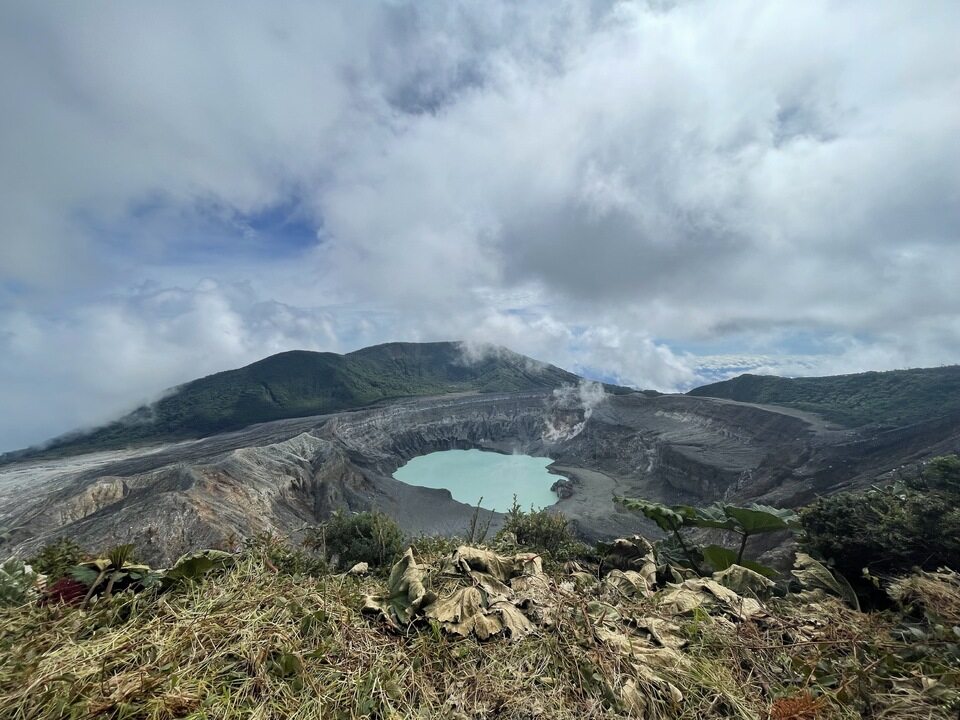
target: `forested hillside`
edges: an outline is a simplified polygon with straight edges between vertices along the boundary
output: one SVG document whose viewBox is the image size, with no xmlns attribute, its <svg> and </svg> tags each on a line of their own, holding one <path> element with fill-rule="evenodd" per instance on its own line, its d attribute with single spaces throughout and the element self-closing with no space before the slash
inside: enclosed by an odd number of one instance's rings
<svg viewBox="0 0 960 720">
<path fill-rule="evenodd" d="M 745 374 L 730 380 L 703 386 L 690 391 L 689 395 L 728 399 L 743 402 L 780 405 L 815 412 L 832 421 L 851 427 L 873 424 L 882 425 L 907 425 L 960 411 L 960 365 L 946 367 L 875 372 L 824 377 L 790 378 Z"/>
<path fill-rule="evenodd" d="M 240 369 L 222 372 L 184 384 L 159 400 L 99 429 L 60 438 L 47 446 L 47 451 L 107 448 L 145 441 L 196 437 L 239 428 L 259 422 L 333 412 L 367 405 L 386 399 L 470 391 L 481 392 L 511 392 L 555 387 L 580 380 L 576 375 L 499 347 L 480 357 L 467 359 L 459 342 L 432 343 L 392 343 L 366 348 L 349 354 L 291 351 L 274 355 Z"/>
</svg>

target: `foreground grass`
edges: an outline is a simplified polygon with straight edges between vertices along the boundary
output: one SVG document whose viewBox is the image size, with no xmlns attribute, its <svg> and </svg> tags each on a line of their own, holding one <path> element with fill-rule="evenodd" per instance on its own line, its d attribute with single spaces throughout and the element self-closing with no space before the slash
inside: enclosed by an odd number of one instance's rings
<svg viewBox="0 0 960 720">
<path fill-rule="evenodd" d="M 434 626 L 415 627 L 397 635 L 360 613 L 364 594 L 383 591 L 382 578 L 297 576 L 278 571 L 264 553 L 247 550 L 227 574 L 163 594 L 121 595 L 87 610 L 63 606 L 28 606 L 0 611 L 0 715 L 5 718 L 437 718 L 750 718 L 955 718 L 957 677 L 949 638 L 960 607 L 960 591 L 953 575 L 926 574 L 900 584 L 902 598 L 929 616 L 904 626 L 904 615 L 858 613 L 825 596 L 770 601 L 762 619 L 735 622 L 698 610 L 682 616 L 663 614 L 656 595 L 620 600 L 615 607 L 626 625 L 642 617 L 674 622 L 685 639 L 681 663 L 652 665 L 649 673 L 638 673 L 622 652 L 601 639 L 586 606 L 599 590 L 586 586 L 563 605 L 556 624 L 520 641 L 453 639 Z M 680 694 L 663 691 L 671 684 Z"/>
</svg>

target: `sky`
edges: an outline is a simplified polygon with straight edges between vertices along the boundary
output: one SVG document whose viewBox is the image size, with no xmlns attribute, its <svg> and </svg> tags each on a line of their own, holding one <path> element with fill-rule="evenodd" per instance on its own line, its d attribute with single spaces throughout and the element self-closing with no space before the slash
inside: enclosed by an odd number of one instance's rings
<svg viewBox="0 0 960 720">
<path fill-rule="evenodd" d="M 960 4 L 956 0 L 900 1 L 483 1 L 58 3 L 45 0 L 4 0 L 0 10 L 0 452 L 111 419 L 179 383 L 293 348 L 345 352 L 384 341 L 462 340 L 498 344 L 595 378 L 671 392 L 744 372 L 813 375 L 958 363 L 960 357 Z"/>
</svg>

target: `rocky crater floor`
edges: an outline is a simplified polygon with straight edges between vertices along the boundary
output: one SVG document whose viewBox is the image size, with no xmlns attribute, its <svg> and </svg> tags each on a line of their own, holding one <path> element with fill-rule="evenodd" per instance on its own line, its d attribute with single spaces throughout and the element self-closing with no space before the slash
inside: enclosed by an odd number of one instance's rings
<svg viewBox="0 0 960 720">
<path fill-rule="evenodd" d="M 438 450 L 474 448 L 552 457 L 551 470 L 571 480 L 559 487 L 555 508 L 569 517 L 587 540 L 652 530 L 613 503 L 613 496 L 639 496 L 665 502 L 708 503 L 718 499 L 797 507 L 826 492 L 867 482 L 879 473 L 958 442 L 956 425 L 904 429 L 882 437 L 833 428 L 815 416 L 792 410 L 699 397 L 634 393 L 604 396 L 585 406 L 579 394 L 544 390 L 501 394 L 467 394 L 405 400 L 354 411 L 266 423 L 198 440 L 48 460 L 25 461 L 0 467 L 0 525 L 9 531 L 3 554 L 23 554 L 64 534 L 94 548 L 131 541 L 151 563 L 166 564 L 191 548 L 234 545 L 239 539 L 263 532 L 295 534 L 341 508 L 356 511 L 378 508 L 395 518 L 409 534 L 455 534 L 464 532 L 475 509 L 453 500 L 447 491 L 409 486 L 392 478 L 393 472 L 411 458 Z"/>
</svg>

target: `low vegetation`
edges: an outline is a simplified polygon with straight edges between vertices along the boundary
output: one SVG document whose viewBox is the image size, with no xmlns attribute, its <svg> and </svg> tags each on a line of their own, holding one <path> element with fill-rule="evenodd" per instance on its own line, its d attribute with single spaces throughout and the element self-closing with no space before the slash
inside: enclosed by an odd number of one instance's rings
<svg viewBox="0 0 960 720">
<path fill-rule="evenodd" d="M 822 498 L 801 513 L 802 544 L 810 552 L 825 559 L 842 573 L 863 586 L 863 571 L 871 575 L 886 575 L 906 572 L 915 567 L 931 571 L 943 566 L 960 567 L 960 458 L 954 455 L 935 458 L 918 472 L 907 471 L 892 482 L 875 486 L 864 492 L 845 492 Z"/>
<path fill-rule="evenodd" d="M 29 601 L 30 591 L 36 582 L 37 576 L 30 566 L 15 558 L 10 558 L 0 566 L 0 606 L 17 606 Z"/>
<path fill-rule="evenodd" d="M 367 718 L 648 719 L 816 720 L 870 718 L 945 720 L 960 712 L 960 575 L 935 563 L 954 556 L 888 558 L 881 574 L 868 552 L 880 557 L 879 534 L 896 530 L 918 550 L 921 524 L 896 525 L 895 505 L 881 505 L 869 494 L 840 498 L 829 512 L 816 505 L 800 514 L 806 548 L 790 572 L 779 573 L 751 562 L 749 539 L 758 534 L 795 528 L 799 519 L 791 512 L 759 506 L 666 506 L 639 500 L 620 500 L 673 535 L 672 543 L 654 546 L 639 536 L 590 548 L 580 542 L 562 514 L 512 508 L 504 527 L 487 547 L 444 538 L 420 538 L 408 549 L 396 524 L 381 513 L 336 514 L 297 545 L 271 534 L 253 538 L 232 551 L 194 552 L 162 571 L 135 564 L 134 549 L 123 546 L 94 557 L 65 540 L 44 548 L 28 563 L 11 560 L 0 568 L 0 704 L 5 718 L 40 720 L 66 718 Z M 947 456 L 900 478 L 896 487 L 871 490 L 956 498 L 960 460 Z M 884 610 L 861 611 L 851 585 L 820 561 L 851 568 L 867 560 L 873 590 L 887 597 Z M 872 507 L 883 521 L 847 549 L 833 537 L 845 512 L 865 518 Z M 730 546 L 697 546 L 693 533 L 726 533 Z M 476 520 L 469 531 L 475 544 L 481 537 Z M 371 572 L 344 570 L 366 562 Z M 678 563 L 669 548 L 682 550 Z"/>
<path fill-rule="evenodd" d="M 304 542 L 306 548 L 318 552 L 335 566 L 347 569 L 358 563 L 365 563 L 372 568 L 388 567 L 405 547 L 403 532 L 394 520 L 379 511 L 355 513 L 336 511 L 328 521 L 317 527 L 308 530 Z"/>
<path fill-rule="evenodd" d="M 525 597 L 522 611 L 533 626 L 514 638 L 498 634 L 485 641 L 449 632 L 451 620 L 433 621 L 415 615 L 411 624 L 394 627 L 361 611 L 392 586 L 380 577 L 304 572 L 282 559 L 300 552 L 273 538 L 251 542 L 223 563 L 221 555 L 203 556 L 192 578 L 97 596 L 91 604 L 29 602 L 0 610 L 0 703 L 5 717 L 38 719 L 73 717 L 132 718 L 549 718 L 553 720 L 627 717 L 765 720 L 769 718 L 953 718 L 957 711 L 958 639 L 951 628 L 960 623 L 960 578 L 948 571 L 907 575 L 890 587 L 899 611 L 863 614 L 816 589 L 759 602 L 700 579 L 685 579 L 678 585 L 623 584 L 631 571 L 600 575 L 596 568 L 525 573 L 505 581 Z M 450 553 L 416 558 L 424 591 L 441 593 Z M 459 551 L 485 573 L 509 560 L 509 555 L 477 566 L 488 554 Z M 534 596 L 527 579 L 537 579 L 550 592 Z"/>
<path fill-rule="evenodd" d="M 60 538 L 46 545 L 34 556 L 28 560 L 29 565 L 37 572 L 47 576 L 48 580 L 56 581 L 68 575 L 71 569 L 77 566 L 83 561 L 89 559 L 89 554 L 75 542 L 68 538 Z"/>
<path fill-rule="evenodd" d="M 517 547 L 548 554 L 550 560 L 563 561 L 575 558 L 589 552 L 589 548 L 576 537 L 567 518 L 563 514 L 546 510 L 536 510 L 524 511 L 519 505 L 515 497 L 511 508 L 506 514 L 505 522 L 497 537 L 500 542 L 515 543 Z"/>
</svg>

